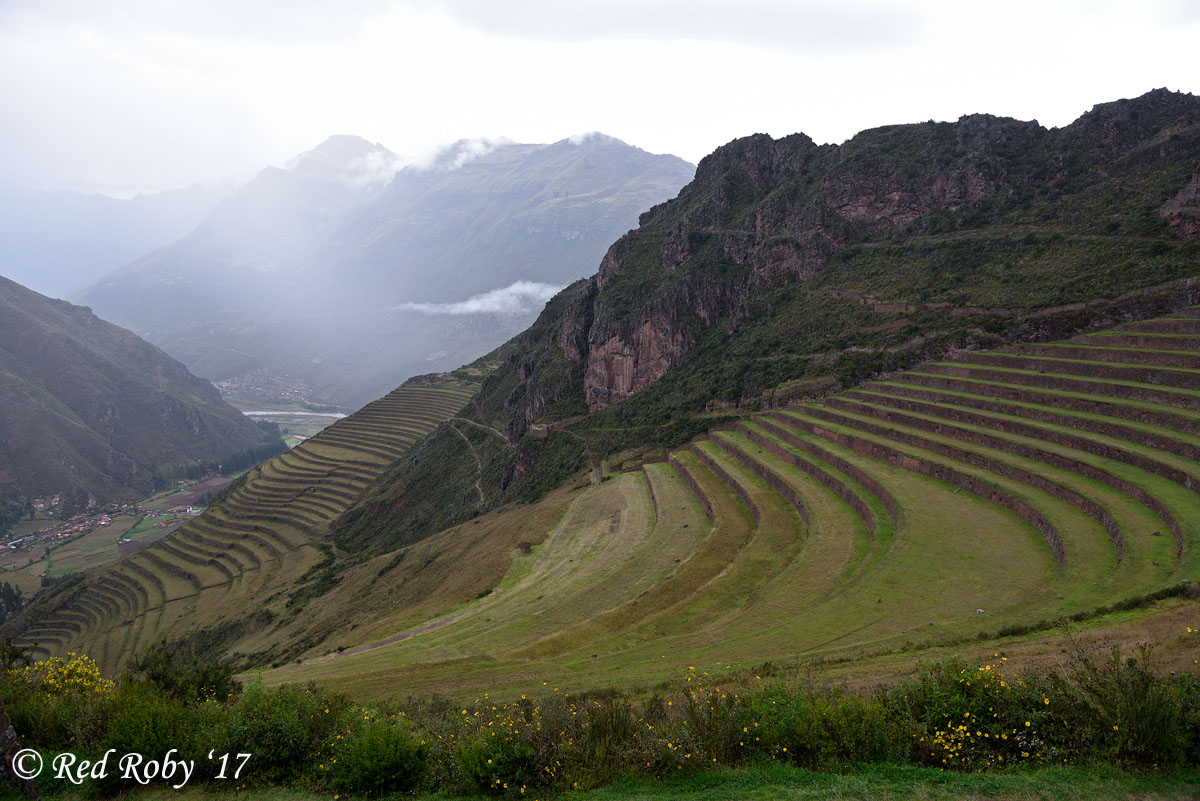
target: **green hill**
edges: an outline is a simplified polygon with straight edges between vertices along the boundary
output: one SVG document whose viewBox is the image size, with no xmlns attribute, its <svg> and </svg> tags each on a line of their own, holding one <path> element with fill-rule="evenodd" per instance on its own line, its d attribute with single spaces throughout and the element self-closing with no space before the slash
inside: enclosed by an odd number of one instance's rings
<svg viewBox="0 0 1200 801">
<path fill-rule="evenodd" d="M 886 657 L 981 641 L 990 649 L 1057 635 L 1055 621 L 1066 616 L 1084 620 L 1185 595 L 1200 568 L 1200 306 L 1166 316 L 1045 345 L 1020 345 L 927 363 L 816 401 L 740 415 L 738 420 L 649 461 L 634 458 L 600 484 L 558 490 L 523 510 L 526 532 L 514 531 L 515 510 L 493 513 L 407 546 L 387 575 L 410 605 L 377 607 L 369 629 L 340 630 L 305 662 L 270 673 L 272 681 L 323 679 L 363 697 L 395 697 L 430 689 L 458 695 L 528 691 L 546 681 L 578 687 L 650 685 L 691 664 L 716 672 L 731 664 L 806 662 L 867 670 Z M 1108 637 L 1161 638 L 1159 656 L 1174 666 L 1190 666 L 1194 654 L 1179 633 L 1196 608 L 1194 599 L 1118 633 L 1129 617 L 1107 617 Z M 381 600 L 366 582 L 391 556 L 383 554 L 353 573 L 325 600 L 332 608 Z M 523 536 L 533 543 L 530 555 L 521 555 L 513 540 Z M 1193 281 L 1184 293 L 1200 300 L 1200 282 Z M 467 572 L 464 565 L 486 557 L 491 563 Z M 1151 330 L 1158 348 L 1138 347 Z M 364 644 L 366 631 L 390 632 Z"/>
<path fill-rule="evenodd" d="M 252 654 L 256 662 L 308 647 L 322 640 L 317 616 L 306 606 L 338 582 L 336 571 L 345 568 L 325 539 L 329 524 L 412 442 L 454 415 L 470 397 L 476 384 L 453 379 L 428 377 L 409 383 L 330 426 L 293 449 L 255 467 L 217 497 L 205 512 L 169 535 L 112 564 L 76 577 L 36 597 L 31 610 L 12 628 L 19 642 L 41 654 L 90 653 L 108 673 L 120 671 L 129 659 L 153 643 L 201 635 L 210 646 Z"/>
<path fill-rule="evenodd" d="M 223 401 L 213 385 L 189 373 L 184 366 L 130 332 L 96 318 L 89 309 L 44 297 L 0 276 L 0 497 L 62 497 L 62 512 L 84 509 L 90 503 L 135 500 L 178 471 L 196 463 L 216 463 L 237 453 L 269 444 L 268 434 Z"/>
</svg>

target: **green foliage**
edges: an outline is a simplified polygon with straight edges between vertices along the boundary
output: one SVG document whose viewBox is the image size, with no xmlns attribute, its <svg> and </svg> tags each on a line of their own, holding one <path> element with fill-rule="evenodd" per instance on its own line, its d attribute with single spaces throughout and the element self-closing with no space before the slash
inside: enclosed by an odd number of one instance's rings
<svg viewBox="0 0 1200 801">
<path fill-rule="evenodd" d="M 265 423 L 274 427 L 274 431 L 267 431 L 269 439 L 264 443 L 244 448 L 219 458 L 160 468 L 158 472 L 160 484 L 182 478 L 195 480 L 218 474 L 229 474 L 248 469 L 287 451 L 288 447 L 281 437 L 275 423 Z M 256 425 L 262 429 L 265 421 L 257 421 Z"/>
<path fill-rule="evenodd" d="M 93 759 L 108 750 L 154 754 L 176 747 L 179 757 L 203 762 L 207 753 L 253 753 L 241 781 L 305 786 L 368 795 L 411 792 L 417 789 L 525 797 L 536 789 L 556 791 L 607 784 L 631 775 L 674 776 L 721 767 L 783 762 L 820 772 L 874 764 L 921 764 L 961 772 L 994 771 L 1022 765 L 1052 764 L 1178 769 L 1194 764 L 1200 749 L 1200 683 L 1194 675 L 1171 676 L 1155 671 L 1149 651 L 1142 648 L 1127 658 L 1116 652 L 1099 657 L 1078 650 L 1067 667 L 1044 676 L 1013 677 L 1004 672 L 1004 660 L 978 667 L 958 660 L 932 665 L 889 689 L 864 696 L 745 674 L 718 679 L 693 669 L 649 698 L 635 700 L 614 690 L 575 696 L 554 691 L 543 698 L 499 702 L 485 696 L 461 707 L 441 698 L 407 701 L 402 712 L 360 707 L 316 686 L 266 689 L 253 680 L 241 697 L 195 703 L 171 694 L 152 682 L 125 677 L 117 686 L 100 678 L 87 658 L 54 661 L 45 667 L 7 673 L 0 685 L 0 695 L 25 743 L 48 752 L 68 751 Z M 126 789 L 113 777 L 84 790 L 108 796 Z"/>
<path fill-rule="evenodd" d="M 1200 698 L 1194 676 L 1178 681 L 1163 681 L 1153 668 L 1152 646 L 1142 644 L 1127 658 L 1116 647 L 1100 658 L 1076 646 L 1075 657 L 1069 670 L 1051 677 L 1049 683 L 1057 702 L 1053 706 L 1056 737 L 1072 755 L 1092 754 L 1106 761 L 1148 767 L 1164 767 L 1179 764 L 1195 750 L 1195 717 L 1189 718 L 1189 709 L 1193 716 Z"/>
<path fill-rule="evenodd" d="M 188 642 L 169 643 L 165 640 L 147 647 L 142 654 L 134 657 L 128 666 L 131 674 L 157 687 L 170 697 L 186 702 L 195 702 L 214 699 L 224 699 L 235 695 L 239 688 L 233 677 L 236 670 L 230 660 L 219 655 L 201 654 Z"/>
<path fill-rule="evenodd" d="M 249 752 L 253 754 L 251 778 L 257 782 L 286 782 L 317 768 L 314 759 L 333 743 L 339 733 L 347 728 L 350 703 L 348 699 L 311 685 L 306 687 L 286 685 L 273 690 L 264 689 L 259 680 L 252 680 L 246 687 L 240 699 L 230 707 L 226 733 L 227 739 L 218 752 Z"/>
<path fill-rule="evenodd" d="M 103 754 L 112 748 L 116 756 L 135 753 L 158 759 L 171 748 L 177 749 L 176 758 L 195 761 L 203 766 L 214 734 L 223 721 L 216 706 L 188 707 L 156 685 L 124 680 L 103 710 L 93 709 L 93 713 L 103 712 L 104 720 L 91 719 L 91 735 L 81 739 L 80 747 L 97 739 L 96 753 Z M 123 780 L 113 764 L 106 779 L 97 782 L 97 788 L 107 795 L 137 787 L 135 780 Z"/>
<path fill-rule="evenodd" d="M 13 525 L 31 512 L 32 508 L 27 499 L 21 498 L 0 497 L 0 536 L 6 534 Z"/>
<path fill-rule="evenodd" d="M 363 724 L 341 740 L 332 752 L 335 760 L 328 763 L 327 781 L 334 790 L 374 795 L 412 791 L 428 771 L 428 749 L 406 723 L 370 722 Z"/>
<path fill-rule="evenodd" d="M 519 789 L 531 786 L 540 779 L 533 748 L 516 738 L 493 732 L 489 734 L 480 734 L 460 744 L 455 753 L 455 759 L 461 775 L 469 787 L 478 792 L 490 795 L 518 794 Z"/>
<path fill-rule="evenodd" d="M 31 664 L 33 660 L 31 652 L 19 646 L 9 636 L 5 636 L 0 643 L 0 676 Z"/>
<path fill-rule="evenodd" d="M 1046 762 L 1057 753 L 1047 736 L 1050 717 L 1048 697 L 1037 683 L 1007 676 L 1001 670 L 1003 662 L 976 667 L 957 660 L 931 666 L 916 678 L 903 682 L 889 694 L 889 703 L 899 713 L 913 721 L 918 735 L 912 743 L 913 759 L 941 767 L 974 770 L 1012 766 L 1025 762 Z"/>
<path fill-rule="evenodd" d="M 907 752 L 906 730 L 880 699 L 867 699 L 833 692 L 809 695 L 803 708 L 803 713 L 790 722 L 783 739 L 792 743 L 789 753 L 793 762 L 812 769 L 827 769 L 867 763 L 900 761 Z"/>
<path fill-rule="evenodd" d="M 0 581 L 0 623 L 3 623 L 18 613 L 25 606 L 28 601 L 23 595 L 19 587 L 15 587 L 6 581 Z"/>
</svg>

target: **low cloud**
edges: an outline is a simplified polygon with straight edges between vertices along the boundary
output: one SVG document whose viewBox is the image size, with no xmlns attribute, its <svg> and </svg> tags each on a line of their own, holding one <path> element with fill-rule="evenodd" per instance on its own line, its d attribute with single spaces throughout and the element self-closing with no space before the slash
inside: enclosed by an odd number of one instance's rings
<svg viewBox="0 0 1200 801">
<path fill-rule="evenodd" d="M 517 281 L 509 286 L 480 294 L 459 302 L 445 303 L 404 303 L 391 308 L 394 310 L 418 312 L 431 315 L 461 315 L 485 313 L 506 314 L 520 314 L 538 310 L 563 287 L 544 283 L 524 281 Z"/>
<path fill-rule="evenodd" d="M 576 134 L 569 137 L 565 140 L 574 145 L 578 146 L 594 139 L 605 141 L 619 142 L 619 141 L 598 131 L 591 131 L 584 133 Z"/>
<path fill-rule="evenodd" d="M 409 163 L 406 159 L 382 148 L 370 152 L 353 160 L 347 166 L 343 173 L 344 180 L 353 187 L 363 187 L 375 184 L 388 184 L 395 175 Z"/>
<path fill-rule="evenodd" d="M 505 137 L 489 138 L 461 139 L 448 146 L 439 149 L 422 159 L 418 159 L 412 166 L 417 169 L 450 171 L 455 170 L 497 149 L 514 144 L 512 140 Z"/>
</svg>

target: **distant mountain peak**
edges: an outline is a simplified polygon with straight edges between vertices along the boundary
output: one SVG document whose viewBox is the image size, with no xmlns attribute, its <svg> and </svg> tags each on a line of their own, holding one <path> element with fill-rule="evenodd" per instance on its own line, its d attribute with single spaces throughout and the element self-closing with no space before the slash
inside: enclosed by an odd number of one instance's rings
<svg viewBox="0 0 1200 801">
<path fill-rule="evenodd" d="M 330 136 L 315 148 L 300 154 L 288 162 L 285 167 L 288 171 L 314 179 L 340 183 L 357 188 L 375 184 L 386 184 L 409 161 L 378 143 L 374 143 L 354 135 L 339 134 Z"/>
<path fill-rule="evenodd" d="M 554 144 L 559 144 L 563 142 L 578 146 L 591 142 L 610 144 L 628 145 L 620 139 L 605 134 L 599 131 L 591 131 L 570 136 Z"/>
</svg>

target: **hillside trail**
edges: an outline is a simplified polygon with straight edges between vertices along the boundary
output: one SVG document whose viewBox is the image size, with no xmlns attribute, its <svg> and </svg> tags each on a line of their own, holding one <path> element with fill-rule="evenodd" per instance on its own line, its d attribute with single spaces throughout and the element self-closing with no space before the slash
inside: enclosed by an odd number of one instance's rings
<svg viewBox="0 0 1200 801">
<path fill-rule="evenodd" d="M 446 419 L 446 421 L 454 421 L 463 422 L 493 434 L 500 438 L 506 445 L 513 446 L 512 441 L 501 431 L 493 426 L 487 424 L 483 424 L 466 418 L 454 416 Z"/>
<path fill-rule="evenodd" d="M 476 463 L 477 469 L 477 477 L 475 483 L 475 488 L 477 492 L 480 506 L 484 505 L 485 499 L 481 484 L 482 472 L 482 464 L 478 453 L 468 438 L 452 423 L 447 421 L 446 426 L 455 432 L 465 442 L 471 453 Z M 449 418 L 452 419 L 462 419 L 460 418 Z"/>
</svg>

